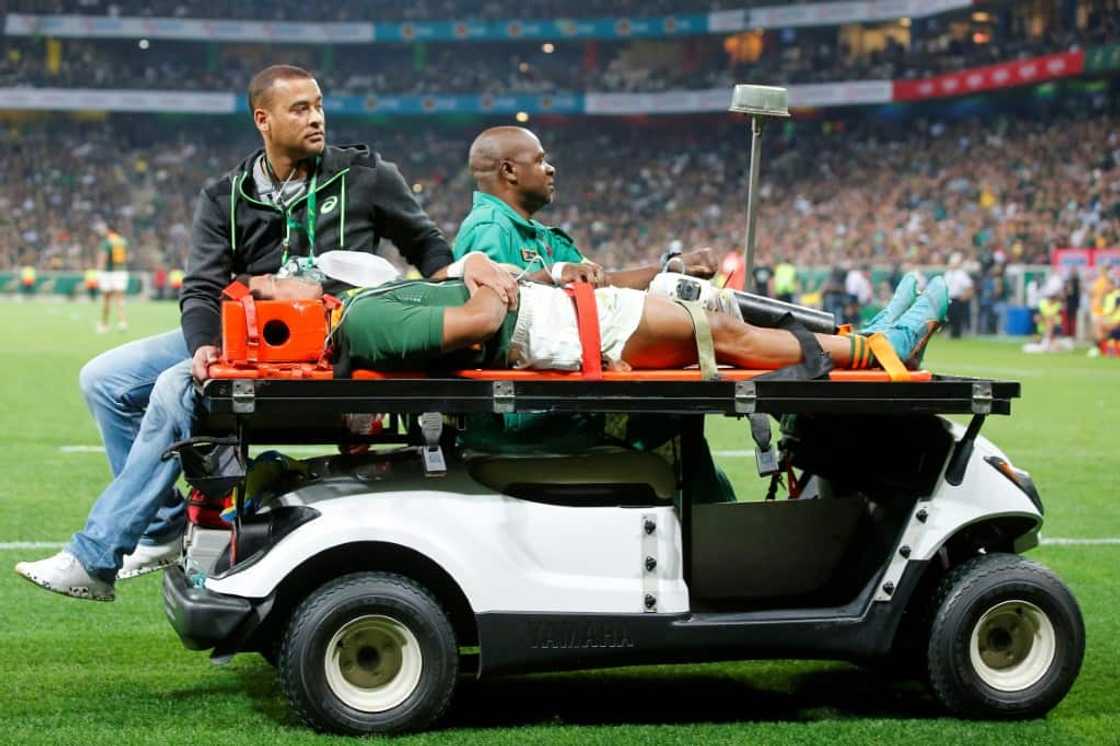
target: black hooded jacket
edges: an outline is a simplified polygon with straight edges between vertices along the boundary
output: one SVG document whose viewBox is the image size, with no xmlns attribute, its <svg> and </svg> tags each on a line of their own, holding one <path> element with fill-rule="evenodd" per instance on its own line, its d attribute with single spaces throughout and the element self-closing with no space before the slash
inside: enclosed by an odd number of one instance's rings
<svg viewBox="0 0 1120 746">
<path fill-rule="evenodd" d="M 190 253 L 180 298 L 182 329 L 191 355 L 201 346 L 220 344 L 220 293 L 235 277 L 275 273 L 281 266 L 285 237 L 289 239 L 288 258 L 311 254 L 306 230 L 308 194 L 289 204 L 290 220 L 275 206 L 260 201 L 252 174 L 253 165 L 264 150 L 256 152 L 231 172 L 205 186 L 199 196 L 192 226 Z M 397 167 L 363 145 L 327 147 L 320 158 L 316 179 L 315 255 L 336 249 L 376 252 L 382 237 L 390 241 L 426 277 L 452 262 L 452 252 L 444 236 L 419 205 Z M 326 292 L 336 292 L 342 287 L 325 287 Z"/>
</svg>

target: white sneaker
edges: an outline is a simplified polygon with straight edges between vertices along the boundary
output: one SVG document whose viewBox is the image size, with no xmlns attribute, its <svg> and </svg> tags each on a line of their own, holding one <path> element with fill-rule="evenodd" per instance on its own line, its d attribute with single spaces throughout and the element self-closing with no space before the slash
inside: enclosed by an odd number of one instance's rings
<svg viewBox="0 0 1120 746">
<path fill-rule="evenodd" d="M 15 568 L 17 573 L 33 583 L 45 589 L 76 598 L 101 601 L 112 601 L 115 597 L 113 584 L 92 576 L 88 573 L 75 556 L 64 550 L 51 557 L 33 562 L 19 562 Z"/>
<path fill-rule="evenodd" d="M 178 562 L 182 556 L 182 537 L 180 536 L 164 544 L 152 545 L 138 544 L 135 550 L 130 554 L 124 557 L 122 566 L 117 575 L 117 579 L 129 579 L 153 572 L 161 570 Z"/>
</svg>

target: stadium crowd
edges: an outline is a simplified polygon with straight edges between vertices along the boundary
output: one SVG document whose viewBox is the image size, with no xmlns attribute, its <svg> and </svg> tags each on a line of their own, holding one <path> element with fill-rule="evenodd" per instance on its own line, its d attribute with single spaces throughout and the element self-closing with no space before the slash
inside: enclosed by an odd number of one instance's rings
<svg viewBox="0 0 1120 746">
<path fill-rule="evenodd" d="M 1120 40 L 1120 14 L 1105 14 L 1084 30 L 1051 30 L 1035 35 L 1022 26 L 999 31 L 988 37 L 932 33 L 903 44 L 886 35 L 886 47 L 858 53 L 831 31 L 813 30 L 784 37 L 783 31 L 769 33 L 759 43 L 758 56 L 729 53 L 723 36 L 707 36 L 669 41 L 558 43 L 546 54 L 538 43 L 471 43 L 469 64 L 463 64 L 464 46 L 454 43 L 405 49 L 399 45 L 374 45 L 355 55 L 340 47 L 328 65 L 322 64 L 321 49 L 307 46 L 286 51 L 291 60 L 316 71 L 326 91 L 335 94 L 438 93 L 549 93 L 564 91 L 640 92 L 727 87 L 744 80 L 764 80 L 778 85 L 836 80 L 915 78 Z M 146 51 L 138 54 L 135 40 L 62 40 L 58 63 L 50 61 L 41 39 L 10 40 L 0 66 L 0 85 L 190 90 L 243 90 L 250 76 L 273 54 L 267 45 L 231 45 L 216 53 L 199 54 L 197 43 L 152 41 Z"/>
<path fill-rule="evenodd" d="M 725 8 L 741 8 L 759 5 L 791 4 L 792 0 L 582 0 L 576 4 L 567 0 L 520 0 L 516 11 L 511 11 L 510 4 L 492 0 L 422 0 L 404 3 L 387 0 L 339 0 L 331 3 L 331 21 L 405 21 L 474 19 L 501 20 L 512 18 L 557 18 L 611 16 L 650 16 L 680 13 L 702 13 Z M 9 0 L 7 7 L 10 12 L 46 14 L 75 13 L 90 15 L 191 18 L 244 19 L 282 21 L 323 21 L 323 8 L 300 0 L 272 0 L 254 3 L 226 0 L 221 2 L 193 3 L 188 0 Z"/>
<path fill-rule="evenodd" d="M 1120 246 L 1120 116 L 1098 112 L 1095 116 L 1039 122 L 1020 118 L 952 124 L 925 122 L 888 133 L 883 126 L 802 123 L 768 137 L 762 175 L 759 249 L 764 262 L 784 257 L 802 265 L 830 265 L 840 258 L 856 264 L 944 264 L 954 251 L 987 261 L 1046 262 L 1051 247 Z M 97 124 L 7 125 L 0 133 L 4 149 L 0 161 L 8 177 L 0 188 L 0 269 L 29 264 L 45 269 L 84 269 L 91 265 L 96 240 L 90 227 L 100 216 L 130 237 L 136 269 L 182 266 L 197 189 L 255 147 L 249 138 L 230 138 L 226 119 L 156 120 L 136 117 Z M 557 168 L 558 197 L 541 219 L 563 227 L 607 266 L 624 266 L 657 257 L 672 240 L 730 250 L 742 244 L 746 161 L 742 123 L 708 118 L 667 127 L 647 126 L 639 138 L 625 122 L 605 123 L 593 130 L 578 125 L 537 128 Z M 398 163 L 428 211 L 446 233 L 453 236 L 471 201 L 465 149 L 476 130 L 364 129 L 340 119 L 332 124 L 332 142 L 368 141 Z"/>
</svg>

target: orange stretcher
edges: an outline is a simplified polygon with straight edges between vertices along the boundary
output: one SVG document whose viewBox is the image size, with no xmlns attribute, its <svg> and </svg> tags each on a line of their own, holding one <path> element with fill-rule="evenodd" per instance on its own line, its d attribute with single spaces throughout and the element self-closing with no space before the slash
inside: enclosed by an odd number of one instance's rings
<svg viewBox="0 0 1120 746">
<path fill-rule="evenodd" d="M 210 378 L 232 380 L 334 380 L 335 374 L 326 345 L 333 314 L 341 303 L 327 295 L 322 300 L 256 301 L 244 285 L 234 282 L 223 291 L 228 299 L 222 305 L 222 358 L 209 368 Z M 580 336 L 584 349 L 584 359 L 581 371 L 481 369 L 441 372 L 439 377 L 494 381 L 631 381 L 691 382 L 704 380 L 698 368 L 662 370 L 637 370 L 626 372 L 603 370 L 599 356 L 599 334 L 594 296 L 589 285 L 579 284 L 568 290 L 576 306 Z M 841 382 L 928 382 L 933 378 L 929 371 L 908 371 L 901 379 L 897 371 L 893 376 L 885 370 L 831 370 L 828 375 L 829 380 Z M 355 380 L 425 379 L 433 376 L 423 372 L 382 372 L 370 370 L 354 370 L 349 377 Z M 772 371 L 719 367 L 718 380 L 737 382 L 751 380 Z"/>
</svg>

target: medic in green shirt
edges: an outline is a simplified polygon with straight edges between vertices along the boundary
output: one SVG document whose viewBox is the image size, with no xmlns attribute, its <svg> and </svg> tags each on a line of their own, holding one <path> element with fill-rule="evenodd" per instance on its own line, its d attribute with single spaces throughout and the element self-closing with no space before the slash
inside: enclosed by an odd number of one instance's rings
<svg viewBox="0 0 1120 746">
<path fill-rule="evenodd" d="M 457 260 L 472 251 L 484 252 L 495 261 L 525 272 L 527 278 L 539 282 L 561 284 L 582 280 L 598 286 L 607 284 L 644 290 L 659 272 L 669 270 L 710 279 L 719 268 L 715 254 L 709 247 L 662 258 L 661 264 L 609 272 L 583 255 L 567 232 L 535 221 L 533 215 L 552 202 L 555 194 L 555 170 L 536 135 L 525 128 L 505 126 L 487 129 L 476 138 L 469 151 L 469 166 L 477 186 L 471 211 L 461 224 L 452 251 Z M 530 450 L 572 451 L 585 449 L 600 440 L 610 441 L 601 415 L 543 414 L 504 415 L 500 421 L 475 417 L 461 439 L 466 447 L 507 452 Z M 734 493 L 725 474 L 715 465 L 705 441 L 696 457 L 696 472 L 686 489 L 698 503 L 734 500 Z M 674 417 L 630 417 L 623 433 L 613 433 L 640 450 L 653 450 L 678 434 Z"/>
<path fill-rule="evenodd" d="M 535 133 L 521 127 L 503 126 L 486 130 L 475 139 L 469 151 L 469 166 L 477 186 L 471 210 L 460 226 L 453 248 L 456 259 L 472 251 L 482 251 L 495 261 L 529 271 L 528 278 L 542 282 L 552 281 L 562 284 L 580 279 L 599 285 L 607 284 L 644 290 L 663 266 L 653 265 L 618 271 L 607 271 L 583 255 L 567 233 L 559 228 L 543 225 L 532 216 L 552 202 L 555 194 L 555 170 Z M 705 278 L 713 277 L 718 266 L 714 252 L 707 247 L 672 257 L 670 269 Z"/>
</svg>

